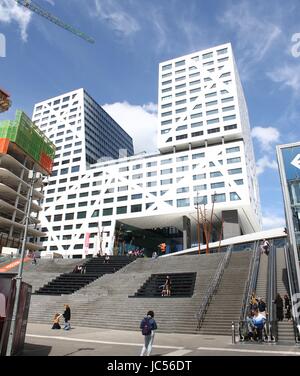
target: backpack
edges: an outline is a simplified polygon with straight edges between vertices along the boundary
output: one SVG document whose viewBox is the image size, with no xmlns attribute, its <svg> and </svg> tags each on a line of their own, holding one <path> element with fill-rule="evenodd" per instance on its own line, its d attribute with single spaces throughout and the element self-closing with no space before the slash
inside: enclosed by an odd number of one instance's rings
<svg viewBox="0 0 300 376">
<path fill-rule="evenodd" d="M 151 324 L 149 319 L 147 318 L 146 317 L 143 321 L 142 326 L 142 334 L 146 336 L 151 334 Z"/>
</svg>

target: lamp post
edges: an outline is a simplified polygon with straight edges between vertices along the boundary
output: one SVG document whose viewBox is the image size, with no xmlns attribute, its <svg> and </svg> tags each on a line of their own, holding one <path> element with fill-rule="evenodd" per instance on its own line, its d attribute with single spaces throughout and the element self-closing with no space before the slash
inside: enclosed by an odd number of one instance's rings
<svg viewBox="0 0 300 376">
<path fill-rule="evenodd" d="M 28 202 L 25 215 L 25 224 L 24 233 L 21 250 L 20 260 L 17 277 L 16 278 L 16 292 L 13 309 L 12 320 L 11 320 L 9 336 L 7 345 L 6 356 L 11 356 L 12 354 L 16 325 L 16 319 L 18 310 L 20 295 L 22 280 L 23 267 L 26 247 L 26 243 L 29 223 L 34 186 L 35 182 L 43 176 L 40 173 L 30 170 L 27 176 L 31 179 L 30 186 Z"/>
</svg>

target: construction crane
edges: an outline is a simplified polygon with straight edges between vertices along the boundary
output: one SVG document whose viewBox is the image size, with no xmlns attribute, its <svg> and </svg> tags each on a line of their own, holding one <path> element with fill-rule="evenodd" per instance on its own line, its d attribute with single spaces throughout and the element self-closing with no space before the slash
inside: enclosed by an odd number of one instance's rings
<svg viewBox="0 0 300 376">
<path fill-rule="evenodd" d="M 10 96 L 9 94 L 2 89 L 0 87 L 0 113 L 7 111 L 11 105 Z"/>
<path fill-rule="evenodd" d="M 15 0 L 18 4 L 23 6 L 28 9 L 43 17 L 57 25 L 85 40 L 90 43 L 94 43 L 94 40 L 90 37 L 72 26 L 65 23 L 57 17 L 46 11 L 32 1 L 30 0 Z"/>
</svg>

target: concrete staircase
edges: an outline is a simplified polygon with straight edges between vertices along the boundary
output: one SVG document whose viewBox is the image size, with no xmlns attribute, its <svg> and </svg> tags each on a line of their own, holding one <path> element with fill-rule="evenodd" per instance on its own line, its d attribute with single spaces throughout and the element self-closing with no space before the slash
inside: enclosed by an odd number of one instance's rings
<svg viewBox="0 0 300 376">
<path fill-rule="evenodd" d="M 163 287 L 162 287 L 165 283 L 168 274 L 170 278 L 171 284 L 171 295 L 165 297 L 168 298 L 189 297 L 193 295 L 196 277 L 196 273 L 171 273 L 167 274 L 152 274 L 140 288 L 136 292 L 133 297 L 159 297 L 162 295 Z"/>
<path fill-rule="evenodd" d="M 48 296 L 36 295 L 32 296 L 29 318 L 29 322 L 42 323 L 48 323 L 50 327 L 54 313 L 63 311 L 63 304 L 70 304 L 72 313 L 71 324 L 74 326 L 78 325 L 82 326 L 129 330 L 137 330 L 142 319 L 149 309 L 154 310 L 159 332 L 196 333 L 197 322 L 195 315 L 199 308 L 209 284 L 214 275 L 220 260 L 225 254 L 213 254 L 209 255 L 189 255 L 177 257 L 158 258 L 154 260 L 145 258 L 138 259 L 115 273 L 105 275 L 73 294 L 60 296 Z M 197 272 L 193 297 L 188 298 L 170 299 L 166 297 L 138 298 L 129 298 L 152 274 L 171 273 L 183 273 L 186 272 Z"/>
<path fill-rule="evenodd" d="M 60 274 L 65 272 L 69 272 L 73 270 L 76 264 L 78 264 L 78 260 L 70 259 L 38 259 L 36 265 L 32 265 L 31 261 L 25 263 L 23 269 L 23 281 L 31 285 L 32 285 L 32 292 L 34 292 L 47 283 L 56 278 Z M 7 271 L 10 273 L 18 273 L 18 266 Z"/>
<path fill-rule="evenodd" d="M 239 320 L 242 303 L 244 290 L 247 279 L 252 252 L 248 251 L 232 252 L 229 264 L 225 270 L 218 289 L 209 306 L 200 330 L 200 334 L 221 335 L 231 335 L 231 325 L 232 321 L 237 322 Z"/>
<path fill-rule="evenodd" d="M 283 300 L 284 295 L 289 291 L 287 276 L 286 266 L 284 252 L 284 248 L 276 248 L 276 258 L 277 268 L 276 272 L 277 282 L 277 291 L 281 296 Z M 295 339 L 293 325 L 292 321 L 288 321 L 284 316 L 284 321 L 278 321 L 278 342 L 291 343 L 295 344 Z"/>
<path fill-rule="evenodd" d="M 114 273 L 118 270 L 122 268 L 131 262 L 135 260 L 135 258 L 124 256 L 111 256 L 107 263 L 104 258 L 105 257 L 100 257 L 88 259 L 83 265 L 84 273 L 72 272 L 60 274 L 58 277 L 52 280 L 39 289 L 36 294 L 50 295 L 54 295 L 71 294 L 104 275 L 110 273 Z"/>
</svg>

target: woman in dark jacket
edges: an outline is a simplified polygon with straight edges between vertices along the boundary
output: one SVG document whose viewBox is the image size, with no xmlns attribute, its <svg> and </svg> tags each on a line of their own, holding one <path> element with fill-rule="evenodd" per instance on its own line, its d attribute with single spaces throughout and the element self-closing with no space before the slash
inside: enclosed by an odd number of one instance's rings
<svg viewBox="0 0 300 376">
<path fill-rule="evenodd" d="M 65 311 L 64 311 L 63 315 L 65 322 L 64 328 L 65 330 L 69 330 L 70 328 L 70 324 L 69 322 L 71 318 L 71 313 L 70 306 L 66 304 L 63 306 L 65 307 Z"/>
<path fill-rule="evenodd" d="M 284 316 L 283 309 L 283 299 L 281 297 L 279 293 L 278 293 L 274 302 L 276 305 L 277 320 L 279 321 L 283 321 Z"/>
</svg>

